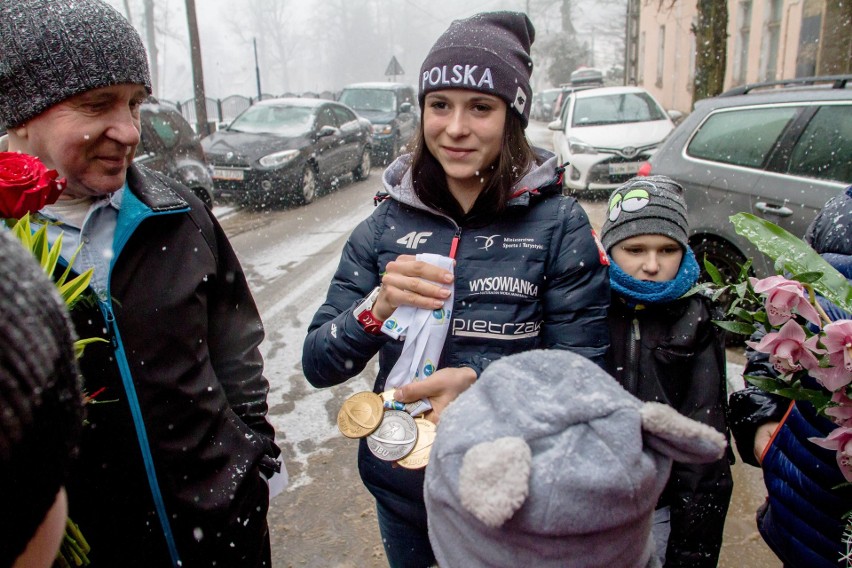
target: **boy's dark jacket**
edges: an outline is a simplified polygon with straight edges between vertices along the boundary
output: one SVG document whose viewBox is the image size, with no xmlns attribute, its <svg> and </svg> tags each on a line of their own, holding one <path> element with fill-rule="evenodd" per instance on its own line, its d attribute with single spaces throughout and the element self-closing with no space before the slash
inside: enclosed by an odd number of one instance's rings
<svg viewBox="0 0 852 568">
<path fill-rule="evenodd" d="M 80 362 L 86 392 L 97 393 L 96 403 L 87 405 L 88 420 L 77 465 L 68 487 L 70 517 L 79 524 L 92 547 L 93 566 L 171 566 L 151 494 L 119 367 L 126 366 L 138 396 L 159 483 L 183 566 L 255 566 L 264 545 L 268 489 L 258 470 L 278 454 L 272 426 L 266 421 L 268 388 L 258 347 L 263 337 L 262 325 L 240 264 L 216 219 L 188 190 L 155 172 L 134 166 L 127 172 L 130 194 L 124 193 L 115 236 L 117 255 L 110 279 L 110 299 L 115 322 L 107 323 L 104 309 L 92 300 L 78 304 L 71 312 L 79 338 L 104 337 L 109 342 L 89 344 Z"/>
<path fill-rule="evenodd" d="M 721 432 L 726 432 L 725 378 L 726 374 L 724 344 L 718 327 L 713 324 L 714 314 L 710 301 L 698 294 L 670 302 L 635 309 L 630 307 L 618 295 L 613 294 L 608 320 L 611 341 L 607 359 L 609 372 L 630 392 L 642 400 L 663 402 L 670 405 L 687 417 L 712 426 Z M 721 544 L 724 523 L 732 491 L 732 481 L 728 458 L 702 465 L 673 464 L 671 477 L 658 506 L 671 506 L 671 532 L 666 557 L 666 567 L 716 567 Z"/>
</svg>

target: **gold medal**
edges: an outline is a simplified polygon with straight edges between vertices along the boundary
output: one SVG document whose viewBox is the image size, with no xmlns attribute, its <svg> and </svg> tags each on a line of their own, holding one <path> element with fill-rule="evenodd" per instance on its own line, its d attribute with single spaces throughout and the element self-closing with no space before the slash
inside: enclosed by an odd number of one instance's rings
<svg viewBox="0 0 852 568">
<path fill-rule="evenodd" d="M 397 462 L 402 467 L 409 469 L 420 469 L 424 467 L 428 464 L 432 445 L 436 436 L 436 425 L 427 419 L 418 417 L 414 420 L 417 428 L 417 440 L 415 445 L 411 452 Z"/>
<path fill-rule="evenodd" d="M 338 428 L 343 435 L 349 438 L 362 438 L 374 432 L 381 422 L 384 413 L 382 396 L 365 390 L 350 396 L 343 404 L 338 414 L 337 420 Z"/>
</svg>

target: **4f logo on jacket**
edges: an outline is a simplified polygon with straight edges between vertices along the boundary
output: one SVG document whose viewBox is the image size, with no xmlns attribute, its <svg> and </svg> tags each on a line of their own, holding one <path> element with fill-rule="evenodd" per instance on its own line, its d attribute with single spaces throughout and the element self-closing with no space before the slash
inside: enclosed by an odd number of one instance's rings
<svg viewBox="0 0 852 568">
<path fill-rule="evenodd" d="M 412 231 L 396 241 L 396 243 L 404 245 L 408 249 L 417 249 L 418 245 L 426 242 L 428 237 L 432 236 L 432 232 L 420 232 Z"/>
</svg>

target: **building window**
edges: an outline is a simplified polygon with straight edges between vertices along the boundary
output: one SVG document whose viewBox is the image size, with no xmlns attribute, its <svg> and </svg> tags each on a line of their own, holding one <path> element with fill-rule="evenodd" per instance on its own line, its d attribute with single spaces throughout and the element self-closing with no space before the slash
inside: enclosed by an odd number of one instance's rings
<svg viewBox="0 0 852 568">
<path fill-rule="evenodd" d="M 665 34 L 666 30 L 665 26 L 660 26 L 659 30 L 658 47 L 656 77 L 656 87 L 662 87 L 663 81 L 665 62 Z"/>
<path fill-rule="evenodd" d="M 778 57 L 780 46 L 780 35 L 781 23 L 783 15 L 783 0 L 767 0 L 767 14 L 765 26 L 765 32 L 761 51 L 760 74 L 760 80 L 769 81 L 775 80 L 777 76 Z"/>
<path fill-rule="evenodd" d="M 743 84 L 747 81 L 748 58 L 752 9 L 752 0 L 745 0 L 738 3 L 737 29 L 735 57 L 733 75 L 733 82 L 737 85 Z"/>
</svg>

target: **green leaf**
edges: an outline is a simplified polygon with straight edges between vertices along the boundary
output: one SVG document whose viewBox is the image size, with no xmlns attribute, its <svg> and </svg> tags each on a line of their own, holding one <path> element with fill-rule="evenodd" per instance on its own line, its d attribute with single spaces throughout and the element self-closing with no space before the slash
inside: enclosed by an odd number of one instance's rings
<svg viewBox="0 0 852 568">
<path fill-rule="evenodd" d="M 812 284 L 819 280 L 823 276 L 823 272 L 805 272 L 807 273 L 798 274 L 793 276 L 792 279 L 801 283 L 806 284 Z"/>
<path fill-rule="evenodd" d="M 32 233 L 30 228 L 29 215 L 28 213 L 19 219 L 19 221 L 14 226 L 12 230 L 17 239 L 19 240 L 26 249 L 32 252 Z"/>
<path fill-rule="evenodd" d="M 780 266 L 785 271 L 792 274 L 804 274 L 818 272 L 822 275 L 812 283 L 815 289 L 827 299 L 848 312 L 852 312 L 852 287 L 844 277 L 808 245 L 787 231 L 768 221 L 747 213 L 738 213 L 730 218 L 738 234 L 749 240 L 763 253 L 775 260 L 776 266 Z"/>
<path fill-rule="evenodd" d="M 95 337 L 92 338 L 82 339 L 75 341 L 73 346 L 74 348 L 76 358 L 79 359 L 83 354 L 86 346 L 98 342 L 107 343 L 106 339 Z"/>
<path fill-rule="evenodd" d="M 704 267 L 712 282 L 719 286 L 726 284 L 726 282 L 724 281 L 720 272 L 715 265 L 711 262 L 705 257 L 703 261 Z"/>
<path fill-rule="evenodd" d="M 85 291 L 89 284 L 93 274 L 93 269 L 90 269 L 58 287 L 60 294 L 70 308 L 79 296 Z"/>
<path fill-rule="evenodd" d="M 754 319 L 752 313 L 748 310 L 742 308 L 736 307 L 738 308 L 734 308 L 729 312 L 733 315 L 745 322 L 752 323 Z"/>
<path fill-rule="evenodd" d="M 716 325 L 726 331 L 737 334 L 749 336 L 753 334 L 756 328 L 754 326 L 747 323 L 723 320 L 712 320 Z"/>
<path fill-rule="evenodd" d="M 43 266 L 45 272 L 48 276 L 52 276 L 61 254 L 63 233 L 60 233 L 51 248 L 45 263 Z"/>
</svg>

